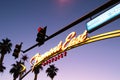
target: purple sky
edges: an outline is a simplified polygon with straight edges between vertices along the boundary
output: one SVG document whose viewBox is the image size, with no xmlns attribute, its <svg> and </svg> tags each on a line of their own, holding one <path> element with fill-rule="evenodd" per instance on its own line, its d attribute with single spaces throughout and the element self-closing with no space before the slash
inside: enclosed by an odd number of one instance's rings
<svg viewBox="0 0 120 80">
<path fill-rule="evenodd" d="M 13 44 L 12 51 L 14 48 L 15 44 L 22 42 L 23 42 L 23 45 L 22 50 L 24 50 L 28 48 L 36 43 L 37 28 L 40 26 L 47 26 L 47 34 L 48 36 L 59 30 L 65 26 L 78 19 L 101 5 L 105 3 L 110 0 L 0 0 L 0 40 L 7 37 L 10 39 Z M 73 49 L 69 51 L 68 52 L 67 50 L 68 56 L 58 61 L 53 63 L 56 67 L 60 68 L 59 69 L 57 76 L 53 79 L 56 80 L 120 80 L 120 52 L 119 47 L 120 39 L 119 37 L 117 38 L 109 39 L 89 44 L 79 47 Z M 25 53 L 29 56 L 29 59 L 37 53 L 38 52 L 42 54 L 54 47 L 59 43 L 60 40 L 65 41 L 66 36 L 70 33 L 74 31 L 79 35 L 80 34 L 84 32 L 86 25 L 87 21 L 91 20 L 89 19 L 88 19 L 68 30 L 57 36 L 48 41 L 43 45 L 41 47 L 37 47 Z M 4 73 L 0 74 L 0 80 L 13 80 L 12 76 L 9 72 L 10 68 L 12 67 L 11 64 L 15 63 L 15 62 L 14 58 L 10 55 L 14 52 L 10 52 L 12 53 L 6 55 L 4 60 L 4 64 L 7 68 Z M 120 29 L 120 19 L 117 19 L 117 20 L 111 23 L 92 33 L 88 35 L 91 36 L 114 30 Z M 38 77 L 38 80 L 52 80 L 46 75 L 45 71 L 48 66 L 45 66 L 44 69 Z M 34 76 L 34 73 L 30 73 L 22 80 L 33 80 Z M 31 65 L 30 66 L 29 60 L 26 64 L 27 68 L 27 70 L 29 70 Z M 18 60 L 21 58 L 17 59 Z"/>
</svg>

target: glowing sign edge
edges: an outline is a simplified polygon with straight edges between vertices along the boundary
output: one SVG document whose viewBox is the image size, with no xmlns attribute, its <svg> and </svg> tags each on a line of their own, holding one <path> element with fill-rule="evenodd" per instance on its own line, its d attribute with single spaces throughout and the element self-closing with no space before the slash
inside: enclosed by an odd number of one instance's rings
<svg viewBox="0 0 120 80">
<path fill-rule="evenodd" d="M 108 10 L 100 15 L 93 19 L 88 22 L 87 23 L 86 28 L 89 33 L 90 33 L 97 29 L 101 27 L 115 18 L 115 20 L 117 16 L 120 16 L 120 2 L 119 4 Z"/>
<path fill-rule="evenodd" d="M 65 51 L 62 51 L 55 54 L 60 54 L 61 53 L 72 49 L 83 45 L 86 44 L 87 44 L 98 41 L 107 39 L 116 37 L 120 37 L 120 30 L 117 30 L 113 31 L 101 34 L 94 36 L 91 37 L 86 39 L 87 40 L 81 43 L 76 44 L 68 47 Z M 38 66 L 42 64 L 44 61 L 48 60 L 52 57 L 54 56 L 52 56 L 40 62 L 37 62 L 39 63 L 35 65 L 34 64 L 33 69 Z"/>
</svg>

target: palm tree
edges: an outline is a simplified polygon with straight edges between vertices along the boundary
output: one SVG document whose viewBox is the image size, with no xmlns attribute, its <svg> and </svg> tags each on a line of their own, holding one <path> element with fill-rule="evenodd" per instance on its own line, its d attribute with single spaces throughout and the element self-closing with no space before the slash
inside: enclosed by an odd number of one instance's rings
<svg viewBox="0 0 120 80">
<path fill-rule="evenodd" d="M 46 71 L 47 75 L 48 76 L 52 79 L 51 80 L 53 80 L 53 78 L 57 75 L 57 71 L 60 70 L 53 65 L 49 65 L 49 69 L 48 67 Z"/>
<path fill-rule="evenodd" d="M 28 56 L 26 55 L 22 55 L 21 61 L 22 59 L 23 62 L 21 63 L 25 64 L 25 60 L 26 62 L 28 60 Z M 24 68 L 22 72 L 21 70 L 21 73 L 19 75 L 19 80 L 23 80 L 21 79 L 23 75 L 26 70 L 26 67 L 24 71 Z M 25 67 L 25 66 L 24 65 L 24 67 Z"/>
<path fill-rule="evenodd" d="M 7 68 L 3 66 L 3 65 L 2 63 L 0 66 L 0 72 L 2 72 Z"/>
<path fill-rule="evenodd" d="M 21 61 L 22 59 L 24 63 L 26 61 L 28 60 L 28 56 L 26 55 L 22 55 Z"/>
<path fill-rule="evenodd" d="M 2 42 L 0 42 L 0 55 L 1 53 L 0 60 L 0 72 L 3 72 L 5 68 L 3 65 L 4 56 L 8 53 L 12 52 L 11 51 L 12 43 L 10 42 L 11 40 L 10 41 L 7 37 L 6 39 L 2 39 Z"/>
<path fill-rule="evenodd" d="M 35 73 L 34 80 L 37 80 L 37 77 L 41 69 L 42 71 L 43 69 L 44 68 L 40 65 L 36 67 L 33 69 L 34 75 Z"/>
<path fill-rule="evenodd" d="M 9 72 L 12 74 L 13 74 L 13 80 L 15 80 L 19 77 L 22 72 L 21 71 L 21 64 L 25 65 L 24 64 L 24 63 L 20 61 L 18 61 L 20 62 L 16 61 L 16 64 L 12 64 L 12 67 Z"/>
</svg>

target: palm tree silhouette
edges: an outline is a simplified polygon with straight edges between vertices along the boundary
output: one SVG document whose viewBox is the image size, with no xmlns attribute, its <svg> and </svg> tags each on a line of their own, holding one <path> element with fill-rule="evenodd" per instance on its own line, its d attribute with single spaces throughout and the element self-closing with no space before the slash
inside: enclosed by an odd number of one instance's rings
<svg viewBox="0 0 120 80">
<path fill-rule="evenodd" d="M 23 62 L 21 63 L 25 64 L 25 60 L 26 62 L 28 60 L 28 56 L 26 55 L 22 55 L 21 61 L 22 59 Z M 19 80 L 23 80 L 21 78 L 26 70 L 26 69 L 22 71 L 21 71 L 19 75 Z"/>
<path fill-rule="evenodd" d="M 54 63 L 53 65 L 49 65 L 49 69 L 48 67 L 46 71 L 47 75 L 48 76 L 52 79 L 51 80 L 53 80 L 53 78 L 57 75 L 57 71 L 60 70 L 54 66 Z"/>
<path fill-rule="evenodd" d="M 17 60 L 15 64 L 12 64 L 12 67 L 9 72 L 12 74 L 13 74 L 13 80 L 15 80 L 20 76 L 21 72 L 21 64 L 25 65 L 24 64 L 24 63 L 20 61 L 18 62 Z"/>
<path fill-rule="evenodd" d="M 0 62 L 0 72 L 2 72 L 6 69 L 5 68 L 3 65 L 4 56 L 8 53 L 12 52 L 11 51 L 12 44 L 10 39 L 6 38 L 7 39 L 2 39 L 2 42 L 0 42 L 0 55 L 1 53 Z"/>
<path fill-rule="evenodd" d="M 37 80 L 37 77 L 41 69 L 42 71 L 43 69 L 44 68 L 40 65 L 36 67 L 33 69 L 34 75 L 35 73 L 34 80 Z"/>
<path fill-rule="evenodd" d="M 27 55 L 22 55 L 22 57 L 20 61 L 18 62 L 17 60 L 15 64 L 12 64 L 12 68 L 10 69 L 10 73 L 13 74 L 13 80 L 16 80 L 19 76 L 19 80 L 23 80 L 21 78 L 25 71 L 26 70 L 21 70 L 22 68 L 22 66 L 20 66 L 25 64 L 25 60 L 26 62 L 28 58 Z"/>
<path fill-rule="evenodd" d="M 26 61 L 28 60 L 28 56 L 26 55 L 22 55 L 21 61 L 22 59 L 24 63 Z"/>
</svg>

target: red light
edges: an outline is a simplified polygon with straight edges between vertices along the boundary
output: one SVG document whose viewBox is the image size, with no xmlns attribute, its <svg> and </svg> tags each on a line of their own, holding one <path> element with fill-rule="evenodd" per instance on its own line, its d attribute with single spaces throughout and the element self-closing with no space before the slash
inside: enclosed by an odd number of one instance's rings
<svg viewBox="0 0 120 80">
<path fill-rule="evenodd" d="M 38 29 L 38 33 L 39 32 L 44 28 L 39 27 Z"/>
</svg>

